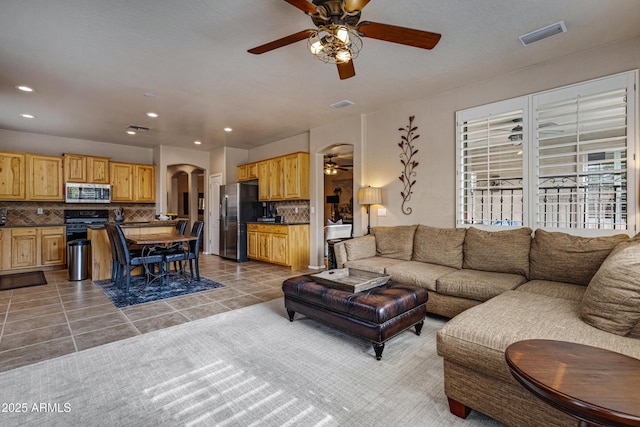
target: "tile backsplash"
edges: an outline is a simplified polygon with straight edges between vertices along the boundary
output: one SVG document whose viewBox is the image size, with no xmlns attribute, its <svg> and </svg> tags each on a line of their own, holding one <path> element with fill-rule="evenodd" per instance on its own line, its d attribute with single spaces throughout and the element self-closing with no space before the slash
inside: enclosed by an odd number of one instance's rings
<svg viewBox="0 0 640 427">
<path fill-rule="evenodd" d="M 291 223 L 310 223 L 310 202 L 307 200 L 293 200 L 291 201 L 285 201 L 271 202 L 273 206 L 277 209 L 277 214 L 283 216 L 284 222 Z M 296 214 L 296 207 L 298 211 Z"/>
<path fill-rule="evenodd" d="M 127 203 L 119 204 L 115 203 L 107 204 L 68 204 L 56 202 L 0 202 L 0 207 L 7 209 L 7 221 L 6 226 L 45 225 L 64 225 L 64 210 L 67 209 L 79 210 L 84 209 L 105 209 L 109 210 L 110 220 L 114 221 L 114 215 L 113 210 L 117 208 L 124 208 L 124 213 L 125 221 L 149 221 L 155 218 L 155 204 L 139 204 Z M 42 209 L 42 214 L 38 214 L 38 209 Z"/>
</svg>

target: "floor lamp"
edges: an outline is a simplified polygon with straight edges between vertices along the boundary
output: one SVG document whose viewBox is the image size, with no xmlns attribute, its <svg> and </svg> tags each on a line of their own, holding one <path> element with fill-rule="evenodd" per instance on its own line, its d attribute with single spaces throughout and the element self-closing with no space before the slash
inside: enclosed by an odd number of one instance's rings
<svg viewBox="0 0 640 427">
<path fill-rule="evenodd" d="M 381 204 L 382 202 L 381 189 L 368 186 L 369 187 L 360 188 L 358 191 L 358 203 L 366 206 L 367 218 L 368 216 L 367 234 L 370 234 L 371 227 L 370 226 L 370 206 L 374 204 Z"/>
</svg>

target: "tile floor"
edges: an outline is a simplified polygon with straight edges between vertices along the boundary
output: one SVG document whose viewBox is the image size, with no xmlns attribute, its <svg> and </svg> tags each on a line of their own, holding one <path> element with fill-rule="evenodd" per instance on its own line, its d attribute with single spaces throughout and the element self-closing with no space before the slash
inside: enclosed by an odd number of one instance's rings
<svg viewBox="0 0 640 427">
<path fill-rule="evenodd" d="M 282 297 L 281 284 L 286 278 L 303 274 L 309 271 L 292 271 L 272 265 L 253 261 L 242 263 L 224 260 L 214 255 L 201 255 L 200 269 L 201 275 L 224 284 L 226 287 L 121 309 L 116 308 L 97 286 L 89 280 L 69 282 L 67 269 L 46 272 L 47 285 L 0 291 L 0 372 L 133 336 L 187 322 L 223 312 Z"/>
</svg>

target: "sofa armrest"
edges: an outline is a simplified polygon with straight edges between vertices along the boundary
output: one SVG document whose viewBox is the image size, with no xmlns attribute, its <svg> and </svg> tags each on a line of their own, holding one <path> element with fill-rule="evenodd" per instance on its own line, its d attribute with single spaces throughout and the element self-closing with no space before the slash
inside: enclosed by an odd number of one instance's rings
<svg viewBox="0 0 640 427">
<path fill-rule="evenodd" d="M 337 243 L 334 246 L 337 268 L 344 268 L 345 262 L 372 257 L 376 255 L 376 244 L 375 237 L 371 235 L 359 237 Z"/>
</svg>

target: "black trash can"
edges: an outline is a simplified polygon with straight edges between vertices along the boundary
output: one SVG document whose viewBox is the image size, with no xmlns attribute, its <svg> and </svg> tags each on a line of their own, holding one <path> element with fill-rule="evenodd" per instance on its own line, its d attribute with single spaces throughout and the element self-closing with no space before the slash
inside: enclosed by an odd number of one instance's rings
<svg viewBox="0 0 640 427">
<path fill-rule="evenodd" d="M 74 281 L 84 280 L 88 278 L 88 271 L 89 255 L 90 241 L 86 239 L 79 239 L 68 242 L 68 262 L 69 280 Z"/>
</svg>

